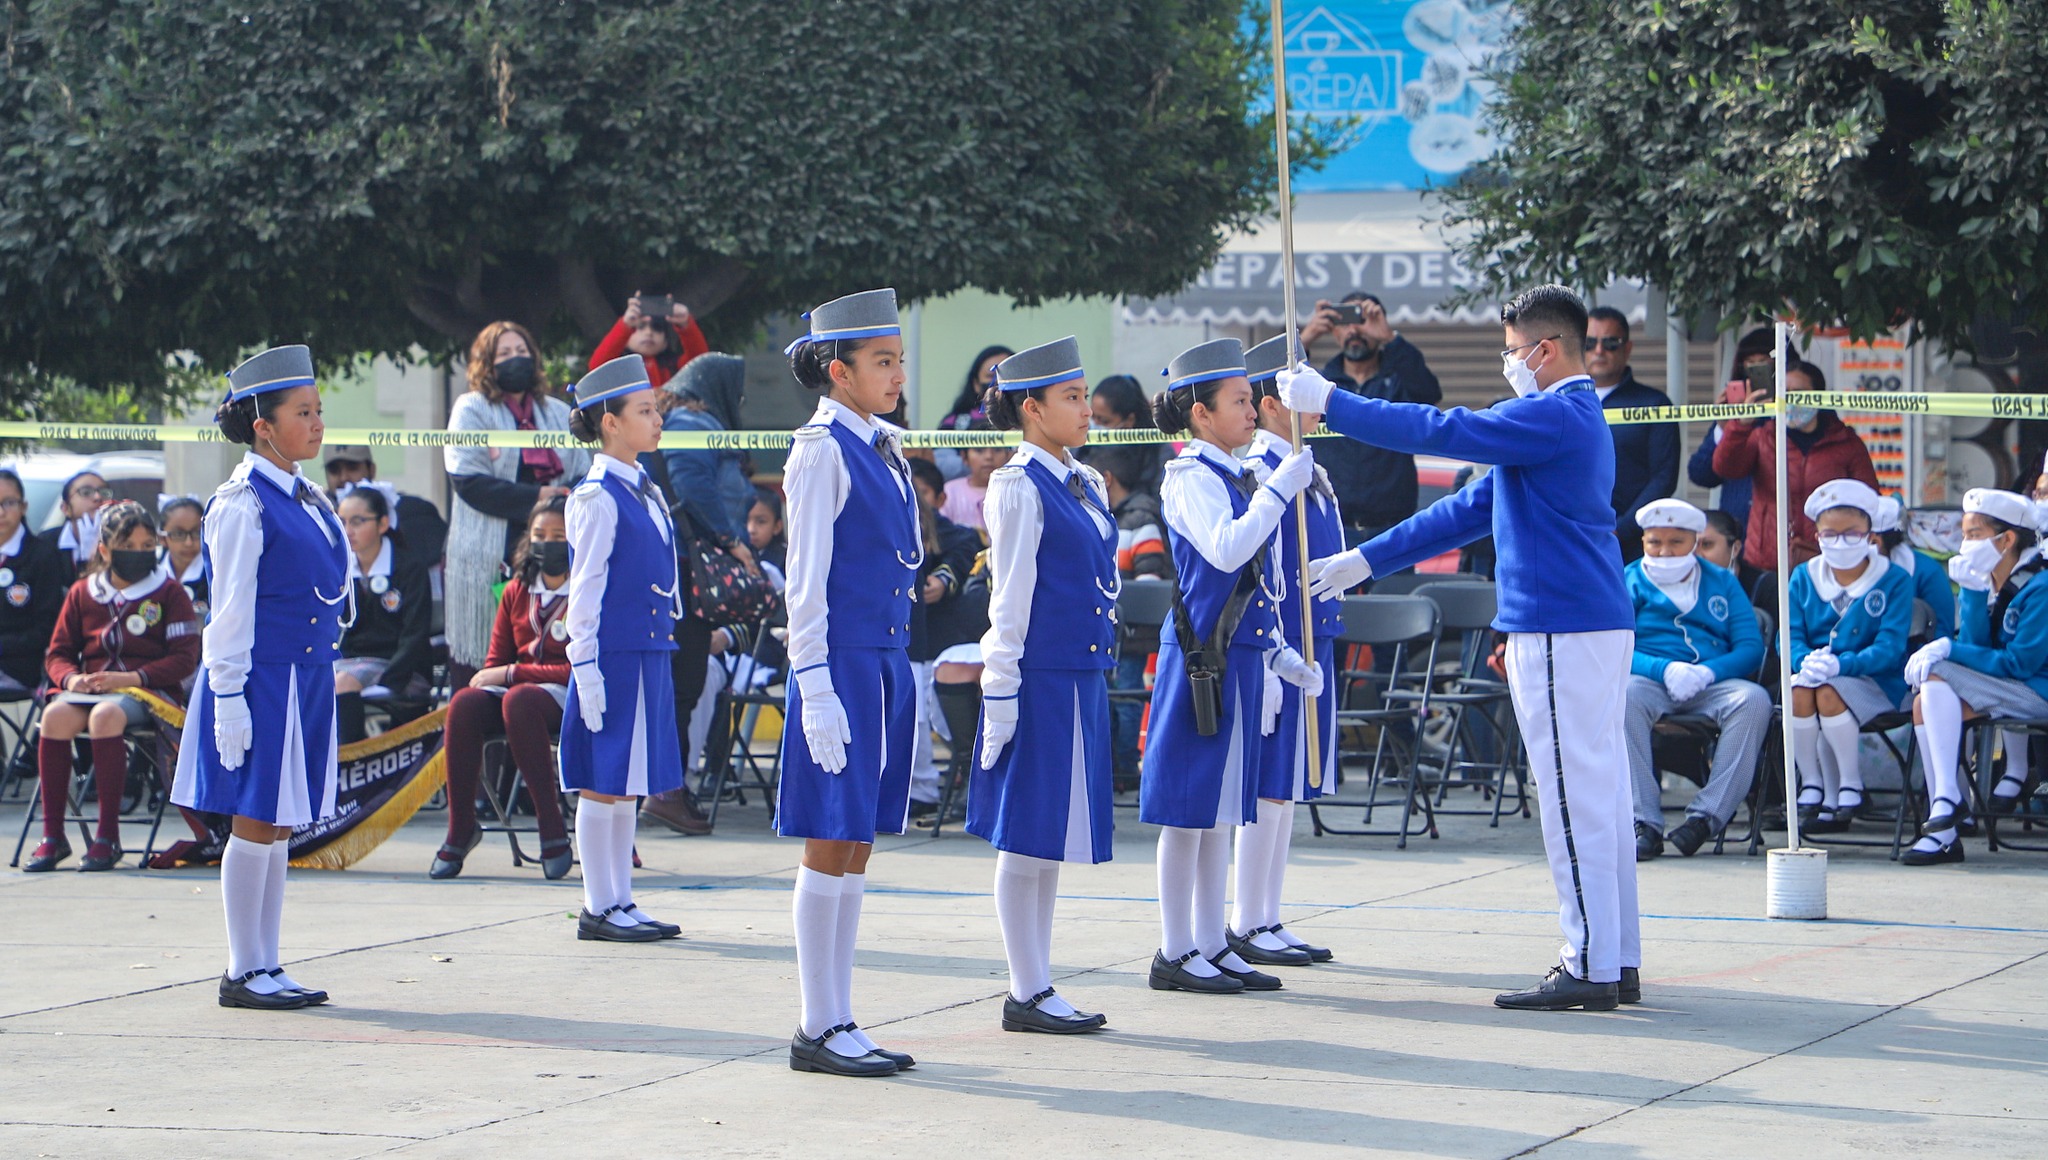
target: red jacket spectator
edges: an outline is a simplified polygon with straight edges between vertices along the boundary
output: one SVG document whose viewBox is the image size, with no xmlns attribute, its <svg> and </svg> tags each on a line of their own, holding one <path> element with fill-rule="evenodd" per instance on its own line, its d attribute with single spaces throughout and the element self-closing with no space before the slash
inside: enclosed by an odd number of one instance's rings
<svg viewBox="0 0 2048 1160">
<path fill-rule="evenodd" d="M 1791 562 L 1796 565 L 1818 555 L 1815 525 L 1802 512 L 1808 495 L 1823 482 L 1850 477 L 1874 488 L 1879 486 L 1870 457 L 1860 437 L 1831 411 L 1821 411 L 1811 433 L 1791 429 L 1787 461 L 1787 481 L 1792 503 L 1790 511 Z M 1776 440 L 1775 423 L 1736 419 L 1723 424 L 1721 439 L 1712 456 L 1713 472 L 1725 479 L 1749 479 L 1754 488 L 1743 552 L 1744 565 L 1765 572 L 1776 570 L 1778 558 L 1776 538 L 1777 502 L 1775 471 Z"/>
<path fill-rule="evenodd" d="M 708 342 L 695 319 L 693 318 L 677 331 L 682 350 L 680 357 L 673 367 L 664 368 L 656 357 L 643 356 L 651 386 L 661 389 L 680 367 L 709 350 Z M 604 363 L 629 353 L 628 341 L 634 330 L 622 318 L 616 322 L 591 356 L 589 367 L 594 369 Z"/>
<path fill-rule="evenodd" d="M 75 582 L 68 591 L 44 663 L 51 684 L 61 690 L 68 676 L 114 670 L 136 673 L 144 687 L 175 700 L 183 700 L 183 683 L 197 671 L 201 653 L 200 627 L 191 601 L 181 584 L 160 568 L 153 588 L 137 593 L 138 586 L 117 590 L 107 572 L 97 571 Z"/>
<path fill-rule="evenodd" d="M 515 578 L 506 583 L 497 612 L 484 668 L 513 665 L 510 685 L 533 683 L 567 685 L 571 677 L 571 666 L 566 653 L 567 638 L 566 627 L 567 592 L 566 587 L 536 610 L 536 599 L 521 580 Z"/>
</svg>

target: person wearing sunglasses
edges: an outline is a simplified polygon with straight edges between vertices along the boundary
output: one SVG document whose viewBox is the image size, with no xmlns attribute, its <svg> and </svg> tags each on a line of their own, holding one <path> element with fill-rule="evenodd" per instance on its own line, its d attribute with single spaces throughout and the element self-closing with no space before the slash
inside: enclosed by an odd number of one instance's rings
<svg viewBox="0 0 2048 1160">
<path fill-rule="evenodd" d="M 1612 495 L 1616 533 L 1621 543 L 1624 561 L 1633 561 L 1643 555 L 1643 529 L 1637 524 L 1635 513 L 1652 502 L 1672 496 L 1676 488 L 1680 456 L 1679 428 L 1675 423 L 1615 424 L 1610 427 L 1615 454 L 1615 477 Z M 1588 311 L 1588 332 L 1583 344 L 1585 364 L 1603 409 L 1665 407 L 1673 402 L 1666 393 L 1637 381 L 1631 370 L 1632 339 L 1627 316 L 1612 306 L 1597 306 Z"/>
<path fill-rule="evenodd" d="M 68 479 L 62 488 L 61 507 L 62 522 L 38 534 L 68 562 L 71 571 L 66 583 L 73 579 L 94 559 L 99 539 L 99 512 L 114 496 L 103 477 L 91 471 L 81 471 Z"/>
</svg>

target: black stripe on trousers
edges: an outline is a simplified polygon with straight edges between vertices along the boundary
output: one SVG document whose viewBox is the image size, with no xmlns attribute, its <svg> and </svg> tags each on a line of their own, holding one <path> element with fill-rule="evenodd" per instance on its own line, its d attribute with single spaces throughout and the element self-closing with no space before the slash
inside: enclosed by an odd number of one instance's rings
<svg viewBox="0 0 2048 1160">
<path fill-rule="evenodd" d="M 1545 633 L 1546 695 L 1552 730 L 1552 743 L 1556 786 L 1555 790 L 1566 852 L 1571 871 L 1574 897 L 1580 915 L 1582 935 L 1579 955 L 1582 969 L 1588 972 L 1584 980 L 1590 982 L 1590 920 L 1585 906 L 1581 873 L 1571 827 L 1566 791 L 1558 713 L 1555 697 L 1555 678 L 1552 634 Z"/>
</svg>

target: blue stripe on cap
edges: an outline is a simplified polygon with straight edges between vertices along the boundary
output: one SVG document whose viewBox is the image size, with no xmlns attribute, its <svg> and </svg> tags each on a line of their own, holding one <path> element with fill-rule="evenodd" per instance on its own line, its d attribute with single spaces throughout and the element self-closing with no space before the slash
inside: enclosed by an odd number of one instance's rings
<svg viewBox="0 0 2048 1160">
<path fill-rule="evenodd" d="M 899 324 L 881 326 L 846 328 L 824 331 L 813 331 L 808 337 L 811 342 L 823 342 L 898 335 L 902 332 Z"/>
<path fill-rule="evenodd" d="M 1169 390 L 1232 377 L 1244 377 L 1246 372 L 1244 367 L 1229 367 L 1200 373 L 1173 380 L 1169 384 Z"/>
<path fill-rule="evenodd" d="M 998 385 L 1003 392 L 1030 390 L 1084 378 L 1083 368 L 1076 367 L 1071 369 L 1026 379 L 1011 380 L 998 377 Z"/>
</svg>

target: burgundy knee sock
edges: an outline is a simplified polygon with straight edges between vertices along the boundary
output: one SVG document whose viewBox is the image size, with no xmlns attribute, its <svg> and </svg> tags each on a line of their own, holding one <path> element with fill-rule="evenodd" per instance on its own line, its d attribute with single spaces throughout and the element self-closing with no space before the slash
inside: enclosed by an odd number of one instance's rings
<svg viewBox="0 0 2048 1160">
<path fill-rule="evenodd" d="M 45 839 L 51 841 L 64 841 L 64 818 L 69 809 L 69 786 L 72 769 L 72 740 L 57 741 L 45 736 L 40 739 L 38 747 L 39 775 Z"/>
<path fill-rule="evenodd" d="M 481 752 L 487 729 L 496 724 L 499 705 L 497 696 L 480 689 L 461 689 L 456 693 L 448 709 L 444 750 L 447 785 L 448 826 L 446 844 L 459 850 L 474 831 L 476 824 L 475 805 L 480 779 Z"/>
<path fill-rule="evenodd" d="M 91 742 L 98 798 L 98 841 L 118 844 L 120 807 L 125 788 L 127 769 L 127 748 L 124 738 L 118 736 L 110 738 L 96 738 Z"/>
</svg>

